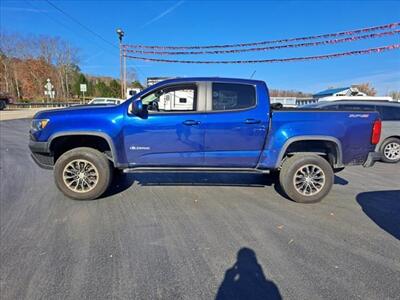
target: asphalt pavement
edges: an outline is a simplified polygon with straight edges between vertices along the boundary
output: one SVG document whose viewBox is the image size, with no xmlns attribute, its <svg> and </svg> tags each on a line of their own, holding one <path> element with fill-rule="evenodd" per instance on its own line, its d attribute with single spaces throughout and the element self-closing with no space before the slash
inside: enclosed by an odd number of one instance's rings
<svg viewBox="0 0 400 300">
<path fill-rule="evenodd" d="M 57 107 L 43 107 L 41 108 L 37 108 L 9 109 L 4 110 L 0 111 L 0 121 L 11 120 L 19 119 L 32 118 L 37 112 L 45 110 L 57 109 Z"/>
<path fill-rule="evenodd" d="M 320 203 L 307 205 L 294 203 L 281 196 L 273 178 L 255 174 L 132 174 L 118 176 L 104 198 L 92 201 L 76 201 L 68 199 L 58 191 L 53 181 L 52 171 L 43 170 L 36 166 L 29 156 L 28 143 L 29 120 L 0 121 L 0 208 L 1 244 L 0 287 L 1 299 L 345 299 L 400 299 L 400 165 L 377 163 L 374 168 L 350 167 L 337 174 L 332 192 Z"/>
</svg>

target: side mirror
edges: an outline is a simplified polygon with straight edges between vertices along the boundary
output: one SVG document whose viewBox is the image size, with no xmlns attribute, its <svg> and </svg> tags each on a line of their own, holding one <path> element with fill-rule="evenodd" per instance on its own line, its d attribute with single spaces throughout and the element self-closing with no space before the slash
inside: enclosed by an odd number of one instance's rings
<svg viewBox="0 0 400 300">
<path fill-rule="evenodd" d="M 132 113 L 137 116 L 141 117 L 143 116 L 145 112 L 145 108 L 144 107 L 141 99 L 137 99 L 133 101 L 132 102 Z"/>
</svg>

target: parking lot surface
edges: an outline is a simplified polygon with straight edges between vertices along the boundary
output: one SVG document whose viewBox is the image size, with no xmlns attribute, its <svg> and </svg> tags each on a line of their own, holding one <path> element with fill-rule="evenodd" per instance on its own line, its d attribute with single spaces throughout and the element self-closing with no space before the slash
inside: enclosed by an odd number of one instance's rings
<svg viewBox="0 0 400 300">
<path fill-rule="evenodd" d="M 58 108 L 53 108 L 49 107 L 47 108 L 43 107 L 45 108 L 35 108 L 15 109 L 9 109 L 1 111 L 0 112 L 0 121 L 11 120 L 17 119 L 32 118 L 34 115 L 36 113 L 43 110 L 56 109 Z"/>
<path fill-rule="evenodd" d="M 39 169 L 30 158 L 28 147 L 29 119 L 0 122 L 0 153 L 1 157 L 0 204 L 1 246 L 0 286 L 2 299 L 111 299 L 400 299 L 400 165 L 377 163 L 374 168 L 350 167 L 337 174 L 332 192 L 320 203 L 307 205 L 294 203 L 281 196 L 273 178 L 263 175 L 245 174 L 130 174 L 117 176 L 112 187 L 103 198 L 92 201 L 76 201 L 66 198 L 55 187 L 51 171 Z"/>
</svg>

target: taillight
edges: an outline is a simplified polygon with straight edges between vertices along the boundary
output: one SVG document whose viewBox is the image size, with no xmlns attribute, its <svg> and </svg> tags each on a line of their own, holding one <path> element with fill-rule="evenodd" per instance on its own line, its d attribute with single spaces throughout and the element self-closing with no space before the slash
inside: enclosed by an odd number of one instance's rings
<svg viewBox="0 0 400 300">
<path fill-rule="evenodd" d="M 382 124 L 382 123 L 380 119 L 375 120 L 375 121 L 373 125 L 372 132 L 371 143 L 374 145 L 378 144 L 378 143 L 380 139 Z"/>
</svg>

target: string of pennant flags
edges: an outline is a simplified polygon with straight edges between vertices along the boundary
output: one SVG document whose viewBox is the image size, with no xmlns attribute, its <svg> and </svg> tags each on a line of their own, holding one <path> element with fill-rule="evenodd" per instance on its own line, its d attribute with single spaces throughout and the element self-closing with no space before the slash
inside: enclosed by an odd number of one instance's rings
<svg viewBox="0 0 400 300">
<path fill-rule="evenodd" d="M 300 61 L 317 60 L 328 59 L 347 56 L 360 55 L 376 53 L 379 53 L 392 50 L 400 49 L 400 43 L 391 45 L 374 48 L 337 53 L 321 55 L 300 57 L 282 58 L 267 59 L 253 60 L 232 60 L 228 61 L 222 60 L 205 61 L 193 60 L 177 60 L 163 59 L 143 57 L 138 57 L 136 56 L 124 55 L 128 58 L 150 62 L 170 63 L 193 64 L 243 64 L 266 63 L 270 63 L 291 62 Z"/>
<path fill-rule="evenodd" d="M 146 55 L 166 56 L 169 55 L 203 55 L 228 54 L 263 51 L 268 51 L 282 49 L 306 47 L 311 47 L 323 45 L 329 45 L 391 36 L 400 34 L 400 29 L 393 30 L 400 26 L 400 22 L 397 22 L 389 24 L 347 31 L 310 36 L 290 38 L 249 43 L 217 45 L 193 46 L 156 46 L 123 44 L 121 48 L 124 57 L 132 59 L 150 62 L 193 64 L 239 64 L 262 63 L 272 63 L 328 59 L 339 57 L 355 55 L 363 55 L 399 49 L 400 44 L 396 44 L 366 49 L 320 55 L 297 57 L 280 58 L 249 60 L 186 60 L 166 59 L 154 57 L 147 57 Z M 276 45 L 261 47 L 251 47 L 268 44 L 278 44 Z M 295 41 L 308 41 L 301 43 L 288 43 Z M 372 32 L 386 30 L 392 29 L 388 31 L 370 33 Z M 206 50 L 215 48 L 218 50 Z M 310 42 L 308 40 L 318 40 Z M 240 48 L 238 49 L 229 49 L 231 48 Z M 178 51 L 169 51 L 171 50 L 180 50 Z"/>
<path fill-rule="evenodd" d="M 197 49 L 224 48 L 232 48 L 253 46 L 269 44 L 282 43 L 308 40 L 328 38 L 359 34 L 369 32 L 387 29 L 392 29 L 400 26 L 400 22 L 395 22 L 393 23 L 371 27 L 359 29 L 348 31 L 318 35 L 303 37 L 299 37 L 283 39 L 248 43 L 217 45 L 195 46 L 153 46 L 136 44 L 129 44 L 123 45 L 127 48 L 133 48 L 156 49 L 160 49 L 164 50 L 171 49 L 180 49 L 184 50 Z"/>
<path fill-rule="evenodd" d="M 289 48 L 294 48 L 315 46 L 333 44 L 341 43 L 346 42 L 351 42 L 359 40 L 382 37 L 392 35 L 400 34 L 400 30 L 378 33 L 359 36 L 350 37 L 338 39 L 328 40 L 313 42 L 293 44 L 280 45 L 264 47 L 241 49 L 218 50 L 208 51 L 155 51 L 139 50 L 125 49 L 125 52 L 132 53 L 142 54 L 167 55 L 188 55 L 211 54 L 217 54 L 238 53 L 260 51 L 265 51 L 278 49 Z"/>
</svg>

